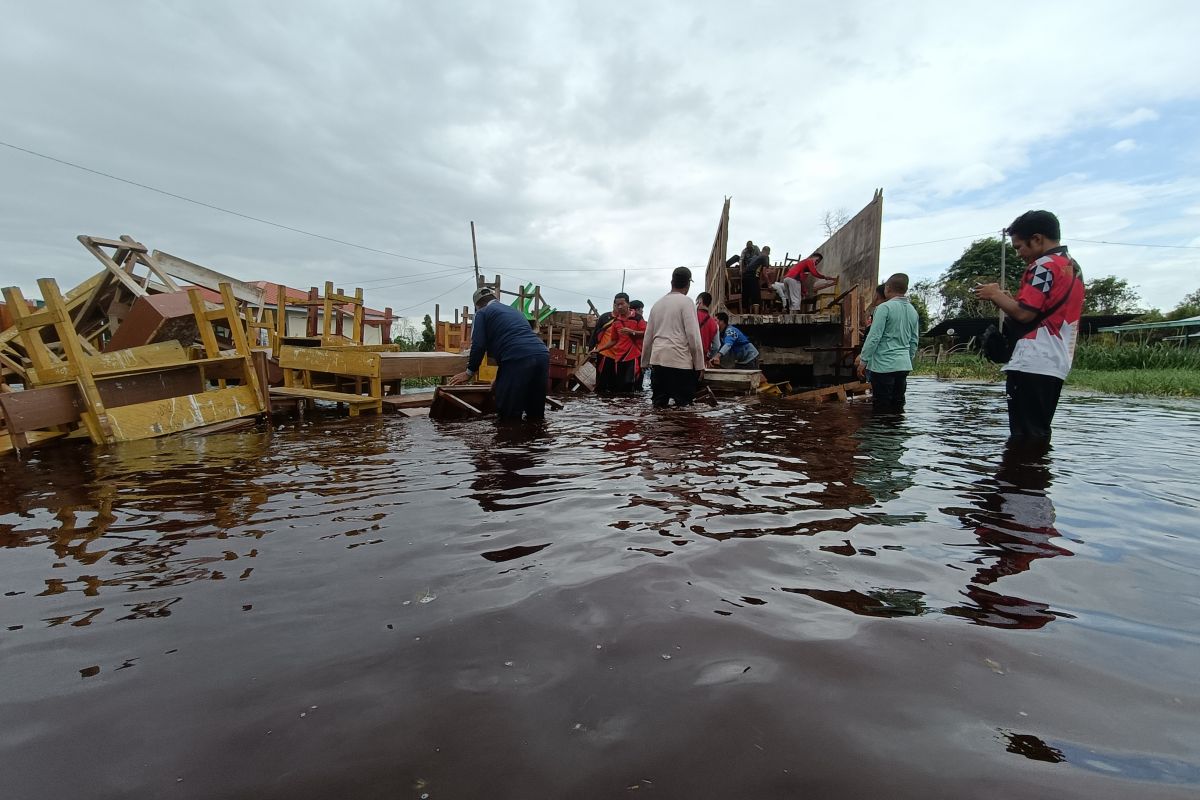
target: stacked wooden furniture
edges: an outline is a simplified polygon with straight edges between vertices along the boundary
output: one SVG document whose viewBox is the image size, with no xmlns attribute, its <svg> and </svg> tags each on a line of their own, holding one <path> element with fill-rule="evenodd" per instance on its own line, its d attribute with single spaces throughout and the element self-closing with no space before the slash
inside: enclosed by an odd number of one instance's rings
<svg viewBox="0 0 1200 800">
<path fill-rule="evenodd" d="M 2 290 L 16 321 L 14 326 L 29 364 L 23 365 L 25 391 L 0 393 L 0 406 L 12 446 L 22 448 L 37 441 L 64 435 L 81 426 L 94 443 L 102 444 L 155 437 L 258 415 L 266 410 L 265 396 L 238 313 L 231 285 L 221 283 L 222 304 L 210 311 L 196 289 L 188 290 L 207 355 L 194 360 L 177 340 L 103 353 L 84 346 L 68 302 L 53 279 L 39 279 L 45 307 L 31 312 L 17 286 Z M 231 332 L 233 351 L 219 351 L 213 325 L 219 323 Z M 58 353 L 47 343 L 57 343 Z"/>
</svg>

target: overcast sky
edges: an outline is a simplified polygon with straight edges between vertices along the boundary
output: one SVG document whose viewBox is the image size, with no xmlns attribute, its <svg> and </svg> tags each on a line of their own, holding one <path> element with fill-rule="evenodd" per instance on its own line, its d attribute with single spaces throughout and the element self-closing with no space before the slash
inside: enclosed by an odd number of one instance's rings
<svg viewBox="0 0 1200 800">
<path fill-rule="evenodd" d="M 1148 305 L 1169 308 L 1200 283 L 1200 5 L 1192 2 L 831 2 L 740 3 L 197 2 L 8 2 L 0 29 L 0 141 L 257 218 L 438 265 L 357 249 L 216 211 L 0 146 L 0 280 L 36 295 L 35 278 L 53 275 L 66 290 L 100 268 L 74 236 L 129 234 L 148 245 L 248 280 L 366 287 L 367 304 L 412 317 L 469 302 L 472 275 L 469 220 L 476 222 L 483 273 L 541 284 L 549 303 L 561 308 L 607 307 L 627 268 L 626 289 L 650 302 L 666 291 L 671 267 L 706 262 L 724 195 L 732 195 L 731 242 L 768 243 L 777 255 L 810 251 L 820 243 L 823 210 L 861 207 L 884 188 L 883 273 L 935 278 L 979 234 L 998 230 L 1027 208 L 1053 209 L 1088 278 L 1115 274 L 1136 285 Z M 1086 244 L 1075 239 L 1174 245 L 1175 249 Z"/>
</svg>

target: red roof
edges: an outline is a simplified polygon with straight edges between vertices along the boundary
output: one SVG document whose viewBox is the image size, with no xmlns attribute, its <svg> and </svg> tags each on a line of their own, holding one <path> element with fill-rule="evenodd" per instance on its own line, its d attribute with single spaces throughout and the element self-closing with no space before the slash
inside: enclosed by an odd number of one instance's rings
<svg viewBox="0 0 1200 800">
<path fill-rule="evenodd" d="M 269 306 L 277 305 L 280 289 L 284 292 L 285 301 L 289 303 L 299 303 L 308 301 L 308 292 L 267 281 L 254 281 L 249 284 L 264 290 L 264 302 Z M 196 287 L 208 302 L 221 303 L 221 297 L 218 292 L 202 287 Z M 383 321 L 386 317 L 385 312 L 364 306 L 364 318 Z M 352 305 L 342 305 L 341 310 L 352 314 Z"/>
</svg>

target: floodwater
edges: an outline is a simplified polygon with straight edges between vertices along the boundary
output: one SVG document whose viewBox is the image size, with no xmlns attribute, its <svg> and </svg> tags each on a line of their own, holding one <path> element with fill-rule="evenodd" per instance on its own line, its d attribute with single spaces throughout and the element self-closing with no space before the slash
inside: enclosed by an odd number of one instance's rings
<svg viewBox="0 0 1200 800">
<path fill-rule="evenodd" d="M 1050 454 L 1001 456 L 1006 429 L 1000 388 L 913 380 L 904 419 L 877 419 L 862 405 L 791 406 L 730 401 L 715 409 L 653 412 L 646 400 L 576 399 L 538 432 L 497 430 L 493 423 L 320 415 L 297 427 L 143 442 L 101 450 L 67 445 L 0 465 L 0 798 L 779 798 L 1196 798 L 1200 780 L 1200 404 L 1066 396 Z"/>
</svg>

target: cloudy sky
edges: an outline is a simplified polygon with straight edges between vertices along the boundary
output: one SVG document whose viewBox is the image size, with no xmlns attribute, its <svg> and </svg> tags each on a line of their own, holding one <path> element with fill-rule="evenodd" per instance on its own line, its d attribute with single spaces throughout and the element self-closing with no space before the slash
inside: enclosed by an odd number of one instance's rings
<svg viewBox="0 0 1200 800">
<path fill-rule="evenodd" d="M 1137 286 L 1147 304 L 1168 308 L 1200 284 L 1200 8 L 1194 2 L 794 2 L 784 3 L 466 2 L 57 2 L 5 4 L 0 32 L 0 202 L 1 280 L 36 294 L 35 278 L 52 275 L 68 288 L 99 269 L 74 236 L 120 234 L 247 280 L 267 279 L 303 288 L 329 280 L 366 289 L 368 305 L 414 316 L 468 302 L 472 281 L 469 220 L 475 220 L 483 273 L 542 284 L 547 299 L 559 308 L 606 307 L 627 268 L 626 289 L 650 301 L 665 291 L 671 267 L 705 263 L 724 196 L 732 195 L 731 240 L 770 243 L 776 253 L 809 251 L 820 242 L 823 210 L 864 206 L 878 186 L 885 190 L 882 272 L 934 278 L 979 234 L 996 231 L 1028 207 L 1054 209 L 1088 277 L 1116 274 Z M 262 220 L 358 245 L 349 246 L 198 205 L 16 150 L 15 146 Z M 1157 248 L 1091 244 L 1080 240 L 1171 245 Z"/>
</svg>

